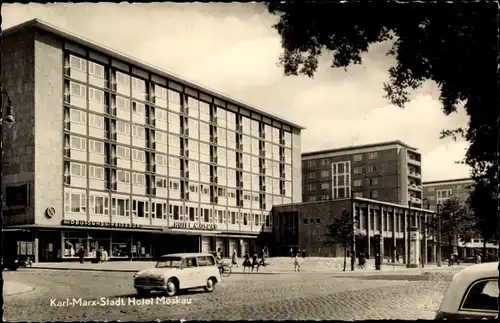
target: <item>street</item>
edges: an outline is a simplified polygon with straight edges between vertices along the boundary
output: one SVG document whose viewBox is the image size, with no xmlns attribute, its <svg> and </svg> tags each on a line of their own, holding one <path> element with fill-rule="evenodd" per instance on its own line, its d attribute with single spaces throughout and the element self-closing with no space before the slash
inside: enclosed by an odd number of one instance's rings
<svg viewBox="0 0 500 323">
<path fill-rule="evenodd" d="M 9 321 L 69 321 L 112 320 L 141 321 L 159 319 L 213 320 L 268 319 L 274 320 L 293 319 L 326 319 L 349 320 L 376 319 L 432 319 L 444 291 L 451 276 L 427 276 L 393 275 L 357 277 L 345 277 L 323 273 L 304 273 L 277 275 L 232 275 L 221 282 L 212 294 L 195 291 L 181 294 L 172 301 L 141 305 L 135 297 L 135 291 L 132 286 L 132 273 L 108 272 L 96 272 L 25 269 L 15 272 L 4 272 L 4 280 L 9 281 L 17 281 L 36 286 L 34 291 L 5 297 L 5 318 Z M 73 305 L 63 302 L 74 299 L 82 298 L 82 303 Z M 87 301 L 99 301 L 103 297 L 108 304 L 93 303 L 83 304 Z M 119 299 L 124 299 L 126 304 L 114 304 Z M 136 303 L 131 305 L 130 300 Z"/>
</svg>

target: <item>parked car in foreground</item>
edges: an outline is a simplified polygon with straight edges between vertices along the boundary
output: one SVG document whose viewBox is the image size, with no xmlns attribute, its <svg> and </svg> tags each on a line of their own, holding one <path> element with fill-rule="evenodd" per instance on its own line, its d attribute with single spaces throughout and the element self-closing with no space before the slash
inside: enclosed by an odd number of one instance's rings
<svg viewBox="0 0 500 323">
<path fill-rule="evenodd" d="M 183 254 L 171 254 L 162 256 L 154 268 L 140 271 L 134 275 L 134 286 L 139 296 L 145 296 L 149 294 L 153 291 L 161 291 L 170 296 L 174 296 L 178 291 L 203 287 L 206 292 L 213 292 L 216 284 L 221 281 L 220 273 L 213 255 L 206 253 L 185 253 Z"/>
<path fill-rule="evenodd" d="M 455 274 L 447 290 L 444 295 L 442 302 L 435 318 L 436 320 L 445 319 L 492 319 L 496 317 L 498 312 L 498 297 L 499 293 L 498 282 L 498 262 L 473 265 L 466 268 Z"/>
</svg>

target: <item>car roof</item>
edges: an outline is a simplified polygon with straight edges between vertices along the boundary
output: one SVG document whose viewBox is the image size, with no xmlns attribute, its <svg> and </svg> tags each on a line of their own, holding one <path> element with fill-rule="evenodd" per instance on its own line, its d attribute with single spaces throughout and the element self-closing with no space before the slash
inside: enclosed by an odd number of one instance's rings
<svg viewBox="0 0 500 323">
<path fill-rule="evenodd" d="M 161 256 L 162 258 L 165 257 L 179 257 L 183 258 L 190 257 L 209 256 L 214 256 L 209 253 L 175 253 L 173 254 L 168 254 Z"/>
<path fill-rule="evenodd" d="M 474 282 L 480 279 L 487 278 L 498 278 L 499 274 L 498 269 L 498 262 L 489 262 L 470 266 L 458 272 L 453 278 L 445 294 L 440 307 L 440 312 L 453 313 L 458 312 L 460 304 L 465 293 L 469 286 Z"/>
</svg>

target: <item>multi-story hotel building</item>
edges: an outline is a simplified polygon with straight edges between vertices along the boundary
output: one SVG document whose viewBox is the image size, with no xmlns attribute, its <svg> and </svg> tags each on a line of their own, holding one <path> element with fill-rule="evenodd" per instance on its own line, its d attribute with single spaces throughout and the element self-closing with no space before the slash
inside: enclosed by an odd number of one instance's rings
<svg viewBox="0 0 500 323">
<path fill-rule="evenodd" d="M 269 212 L 273 205 L 300 202 L 302 196 L 300 180 L 301 165 L 300 126 L 291 123 L 220 94 L 61 30 L 39 20 L 32 20 L 4 31 L 2 83 L 14 102 L 17 122 L 11 129 L 4 128 L 4 172 L 6 241 L 17 241 L 18 252 L 33 255 L 36 261 L 46 261 L 74 259 L 76 251 L 84 249 L 87 257 L 93 257 L 96 249 L 103 247 L 112 258 L 122 258 L 130 251 L 135 258 L 149 258 L 170 252 L 211 251 L 222 248 L 227 256 L 235 249 L 239 254 L 250 249 L 261 231 L 271 231 L 272 221 Z"/>
<path fill-rule="evenodd" d="M 302 183 L 303 201 L 314 201 L 345 198 L 350 196 L 352 190 L 355 197 L 368 198 L 407 206 L 409 201 L 416 208 L 422 207 L 421 156 L 416 149 L 398 141 L 387 142 L 302 153 Z"/>
</svg>

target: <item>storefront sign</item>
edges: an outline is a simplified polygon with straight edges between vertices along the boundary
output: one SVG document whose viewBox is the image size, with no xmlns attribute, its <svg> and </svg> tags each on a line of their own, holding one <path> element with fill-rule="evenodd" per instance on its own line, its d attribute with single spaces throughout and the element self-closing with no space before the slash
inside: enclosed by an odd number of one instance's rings
<svg viewBox="0 0 500 323">
<path fill-rule="evenodd" d="M 63 225 L 78 226 L 102 227 L 113 228 L 124 228 L 141 229 L 145 228 L 140 224 L 120 223 L 114 223 L 98 221 L 73 220 L 63 220 L 61 224 Z"/>
<path fill-rule="evenodd" d="M 204 230 L 208 231 L 217 230 L 217 228 L 215 224 L 202 224 L 194 223 L 178 222 L 174 222 L 172 226 L 169 228 L 176 229 L 180 229 L 199 230 Z"/>
</svg>

